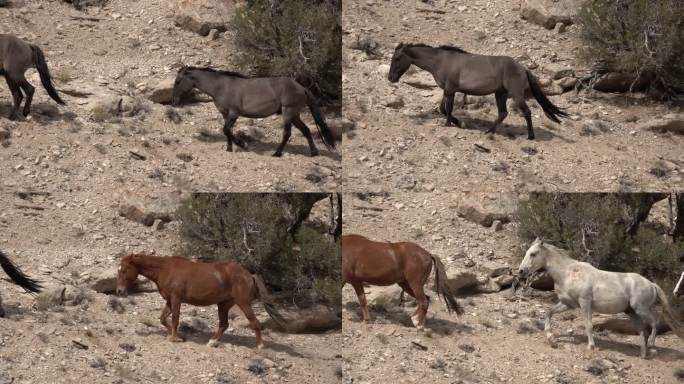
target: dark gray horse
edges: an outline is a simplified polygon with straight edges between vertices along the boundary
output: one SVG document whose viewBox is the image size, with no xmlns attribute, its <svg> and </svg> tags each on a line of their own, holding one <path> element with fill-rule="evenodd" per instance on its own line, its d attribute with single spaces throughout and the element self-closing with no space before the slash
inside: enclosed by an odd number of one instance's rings
<svg viewBox="0 0 684 384">
<path fill-rule="evenodd" d="M 209 68 L 183 67 L 178 72 L 173 89 L 173 104 L 178 105 L 184 95 L 196 88 L 206 93 L 212 97 L 217 108 L 225 119 L 223 130 L 227 140 L 227 151 L 231 151 L 233 142 L 242 148 L 246 149 L 246 143 L 233 135 L 232 129 L 239 116 L 251 118 L 263 118 L 276 114 L 282 114 L 283 122 L 283 138 L 273 156 L 280 156 L 290 137 L 292 125 L 299 129 L 305 137 L 309 145 L 311 156 L 317 156 L 318 152 L 309 129 L 299 116 L 304 108 L 308 105 L 325 146 L 330 149 L 335 147 L 334 139 L 311 93 L 293 79 L 285 77 L 250 78 L 235 72 L 217 70 Z"/>
<path fill-rule="evenodd" d="M 528 139 L 534 139 L 530 110 L 525 101 L 526 94 L 529 90 L 542 108 L 547 117 L 555 122 L 560 122 L 559 117 L 569 116 L 556 106 L 545 96 L 537 79 L 527 70 L 508 56 L 491 56 L 472 54 L 456 47 L 447 46 L 433 47 L 422 44 L 401 44 L 397 45 L 392 58 L 388 79 L 393 83 L 397 82 L 412 64 L 431 73 L 440 88 L 444 89 L 444 96 L 440 110 L 447 116 L 446 126 L 456 125 L 460 126 L 460 122 L 452 114 L 455 92 L 480 96 L 495 93 L 498 110 L 498 117 L 494 125 L 486 133 L 494 133 L 508 115 L 506 104 L 507 98 L 511 96 L 527 121 Z"/>
<path fill-rule="evenodd" d="M 41 292 L 42 286 L 38 282 L 28 277 L 11 261 L 7 255 L 0 251 L 0 265 L 13 282 L 30 292 Z M 0 317 L 4 317 L 4 311 L 2 307 L 2 300 L 0 297 Z"/>
<path fill-rule="evenodd" d="M 28 116 L 30 109 L 35 89 L 26 79 L 24 75 L 28 68 L 35 66 L 40 76 L 41 82 L 52 99 L 61 105 L 65 104 L 56 91 L 52 83 L 48 68 L 42 51 L 39 47 L 27 43 L 12 35 L 0 34 L 0 75 L 4 75 L 9 88 L 12 94 L 14 104 L 9 118 L 14 119 L 19 118 L 18 114 L 21 103 L 24 96 L 21 91 L 25 93 L 26 101 L 23 111 L 23 116 Z"/>
</svg>

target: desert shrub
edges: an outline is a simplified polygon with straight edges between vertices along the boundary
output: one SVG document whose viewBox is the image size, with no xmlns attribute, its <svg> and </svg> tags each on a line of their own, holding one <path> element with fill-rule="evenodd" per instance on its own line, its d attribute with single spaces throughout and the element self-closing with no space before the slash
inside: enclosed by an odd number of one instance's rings
<svg viewBox="0 0 684 384">
<path fill-rule="evenodd" d="M 573 258 L 588 262 L 598 268 L 621 272 L 636 272 L 659 284 L 667 292 L 671 292 L 681 270 L 678 257 L 684 249 L 684 241 L 674 242 L 655 229 L 642 224 L 633 236 L 628 233 L 628 229 L 633 221 L 640 201 L 644 194 L 560 194 L 540 193 L 531 195 L 527 201 L 520 201 L 516 215 L 519 223 L 518 235 L 525 243 L 529 242 L 538 236 L 543 238 L 555 245 L 568 250 Z"/>
<path fill-rule="evenodd" d="M 322 198 L 327 198 L 326 194 L 232 194 L 195 194 L 182 201 L 177 213 L 181 224 L 179 229 L 184 253 L 197 256 L 207 260 L 236 261 L 251 271 L 260 274 L 271 288 L 293 298 L 304 290 L 315 290 L 330 301 L 336 297 L 328 288 L 335 281 L 339 290 L 340 261 L 339 244 L 335 244 L 325 235 L 303 224 L 315 203 Z"/>
<path fill-rule="evenodd" d="M 318 95 L 333 100 L 341 100 L 341 34 L 340 5 L 338 1 L 296 0 L 256 0 L 250 2 L 236 12 L 231 24 L 235 35 L 235 43 L 238 49 L 238 61 L 241 66 L 260 76 L 289 76 L 295 79 Z"/>
<path fill-rule="evenodd" d="M 658 94 L 670 95 L 684 91 L 684 19 L 684 3 L 680 0 L 589 0 L 583 4 L 578 14 L 581 27 L 581 37 L 584 43 L 581 54 L 585 59 L 599 62 L 609 71 L 628 73 L 644 77 L 651 80 L 651 86 L 660 91 Z"/>
</svg>

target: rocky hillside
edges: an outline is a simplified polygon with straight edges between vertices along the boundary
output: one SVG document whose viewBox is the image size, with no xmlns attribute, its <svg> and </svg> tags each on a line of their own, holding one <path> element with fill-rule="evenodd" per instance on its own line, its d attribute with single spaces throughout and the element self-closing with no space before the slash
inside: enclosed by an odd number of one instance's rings
<svg viewBox="0 0 684 384">
<path fill-rule="evenodd" d="M 579 80 L 589 81 L 591 67 L 577 59 L 579 27 L 571 22 L 579 2 L 564 0 L 487 1 L 483 0 L 466 1 L 454 0 L 417 1 L 344 0 L 343 79 L 345 114 L 355 122 L 355 128 L 346 135 L 344 145 L 345 166 L 343 183 L 349 191 L 389 191 L 395 189 L 410 191 L 467 191 L 472 190 L 505 191 L 516 190 L 583 191 L 668 190 L 683 186 L 684 167 L 681 104 L 653 102 L 642 94 L 608 93 L 574 89 Z M 509 116 L 496 135 L 485 135 L 484 131 L 491 127 L 498 114 L 493 96 L 464 98 L 457 93 L 454 114 L 466 124 L 466 128 L 444 127 L 445 119 L 436 111 L 443 94 L 429 74 L 413 66 L 396 85 L 389 82 L 387 76 L 394 48 L 399 42 L 454 45 L 473 53 L 510 56 L 531 70 L 540 80 L 553 103 L 565 109 L 570 116 L 559 125 L 547 119 L 535 101 L 529 99 L 537 140 L 526 140 L 525 121 L 509 101 Z M 625 80 L 606 75 L 595 80 L 597 90 L 624 90 Z"/>
<path fill-rule="evenodd" d="M 241 311 L 234 307 L 230 314 L 229 327 L 216 349 L 205 346 L 218 322 L 216 307 L 196 307 L 184 305 L 181 311 L 181 331 L 188 340 L 183 343 L 171 343 L 166 339 L 167 333 L 158 320 L 164 301 L 150 283 L 140 286 L 141 291 L 122 299 L 112 295 L 120 256 L 134 252 L 154 252 L 159 255 L 179 254 L 178 221 L 167 221 L 168 213 L 174 210 L 179 198 L 174 194 L 151 194 L 120 207 L 106 196 L 98 196 L 76 191 L 70 194 L 2 194 L 3 209 L 0 213 L 0 248 L 28 274 L 42 281 L 46 288 L 45 293 L 32 297 L 0 275 L 0 292 L 7 317 L 0 319 L 0 383 L 132 383 L 146 382 L 163 383 L 193 382 L 215 384 L 281 382 L 339 383 L 341 333 L 337 331 L 315 334 L 299 334 L 285 333 L 269 328 L 264 333 L 265 348 L 256 352 L 253 332 Z M 315 206 L 307 223 L 330 224 L 330 207 L 326 199 Z M 258 301 L 253 304 L 258 319 L 264 324 L 269 318 Z M 302 312 L 282 303 L 281 307 L 286 317 L 293 318 Z M 152 216 L 154 224 L 149 227 L 135 219 Z M 121 212 L 133 212 L 132 206 L 144 215 L 124 217 Z"/>
<path fill-rule="evenodd" d="M 139 191 L 174 190 L 237 191 L 309 191 L 332 190 L 338 186 L 341 169 L 341 158 L 338 153 L 327 151 L 321 141 L 316 141 L 322 155 L 310 159 L 306 141 L 296 129 L 282 159 L 271 157 L 282 136 L 280 116 L 263 119 L 238 119 L 235 131 L 249 142 L 249 150 L 226 153 L 222 117 L 206 97 L 198 96 L 201 101 L 176 108 L 168 106 L 175 72 L 183 65 L 208 66 L 235 70 L 233 37 L 224 24 L 236 7 L 233 1 L 213 0 L 194 1 L 118 0 L 79 3 L 107 3 L 103 6 L 86 6 L 79 10 L 64 1 L 35 1 L 13 0 L 0 9 L 0 33 L 12 33 L 42 48 L 58 89 L 68 105 L 58 107 L 45 92 L 34 69 L 27 71 L 27 78 L 36 88 L 34 114 L 24 121 L 12 122 L 7 119 L 11 105 L 11 95 L 4 82 L 0 86 L 0 159 L 2 176 L 0 190 L 32 189 L 50 192 L 84 190 L 102 193 L 132 189 Z M 302 117 L 311 128 L 316 126 L 306 110 Z M 335 126 L 334 114 L 326 112 L 331 125 Z"/>
<path fill-rule="evenodd" d="M 549 347 L 542 331 L 545 313 L 556 301 L 554 293 L 534 290 L 511 293 L 509 271 L 517 267 L 526 248 L 517 241 L 515 221 L 509 222 L 518 196 L 502 194 L 395 193 L 376 196 L 362 195 L 363 200 L 349 193 L 344 200 L 344 232 L 361 234 L 373 239 L 391 241 L 414 241 L 443 260 L 452 283 L 464 286 L 458 299 L 465 307 L 465 315 L 448 314 L 445 305 L 431 289 L 426 292 L 432 298 L 425 331 L 418 331 L 412 325 L 409 317 L 416 305 L 411 301 L 399 307 L 399 287 L 366 287 L 372 321 L 367 325 L 362 324 L 360 309 L 353 289 L 348 284 L 343 290 L 343 346 L 345 383 L 393 382 L 398 383 L 430 382 L 441 383 L 637 383 L 680 383 L 684 375 L 682 340 L 670 333 L 657 336 L 657 355 L 648 361 L 639 357 L 638 336 L 621 334 L 611 330 L 594 331 L 598 350 L 587 352 L 584 324 L 579 311 L 570 311 L 553 317 L 553 330 L 558 340 L 558 348 Z M 660 225 L 667 222 L 665 205 L 661 204 L 653 210 L 647 222 Z M 596 327 L 605 327 L 606 320 L 616 316 L 594 316 Z"/>
</svg>

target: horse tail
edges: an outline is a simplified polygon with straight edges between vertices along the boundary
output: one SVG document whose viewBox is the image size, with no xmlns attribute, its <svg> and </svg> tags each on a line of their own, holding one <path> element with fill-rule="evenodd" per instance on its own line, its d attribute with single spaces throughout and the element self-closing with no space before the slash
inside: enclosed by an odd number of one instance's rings
<svg viewBox="0 0 684 384">
<path fill-rule="evenodd" d="M 448 280 L 445 270 L 445 266 L 437 256 L 431 255 L 435 268 L 435 284 L 437 293 L 443 297 L 447 306 L 448 312 L 455 311 L 458 315 L 462 315 L 464 312 L 462 306 L 458 303 L 450 286 Z"/>
<path fill-rule="evenodd" d="M 45 58 L 43 53 L 41 49 L 37 46 L 31 44 L 31 48 L 33 53 L 33 60 L 40 77 L 42 83 L 47 92 L 52 99 L 61 105 L 65 105 L 65 103 L 58 94 L 52 83 L 51 78 Z"/>
<path fill-rule="evenodd" d="M 272 297 L 269 293 L 264 281 L 259 274 L 252 274 L 253 280 L 257 289 L 257 297 L 261 300 L 266 311 L 269 315 L 274 321 L 279 328 L 283 329 L 287 329 L 287 322 L 285 318 L 278 312 L 275 306 L 275 302 Z"/>
<path fill-rule="evenodd" d="M 42 288 L 41 284 L 37 281 L 30 278 L 26 275 L 11 261 L 7 255 L 0 251 L 0 266 L 10 278 L 13 282 L 20 286 L 29 292 L 33 292 L 35 293 L 40 292 Z"/>
<path fill-rule="evenodd" d="M 560 123 L 559 117 L 565 118 L 569 116 L 568 114 L 558 107 L 551 102 L 545 95 L 538 80 L 536 78 L 530 71 L 526 71 L 528 80 L 532 94 L 542 108 L 546 116 L 551 120 L 557 123 Z"/>
<path fill-rule="evenodd" d="M 666 294 L 657 284 L 654 284 L 657 292 L 658 297 L 663 307 L 663 314 L 666 321 L 669 324 L 673 331 L 679 338 L 684 339 L 684 321 L 680 319 L 678 315 L 674 313 L 673 309 L 670 304 Z"/>
<path fill-rule="evenodd" d="M 327 125 L 319 108 L 316 100 L 312 94 L 307 90 L 305 90 L 307 98 L 307 103 L 323 142 L 329 150 L 335 148 L 335 141 L 332 133 Z"/>
</svg>

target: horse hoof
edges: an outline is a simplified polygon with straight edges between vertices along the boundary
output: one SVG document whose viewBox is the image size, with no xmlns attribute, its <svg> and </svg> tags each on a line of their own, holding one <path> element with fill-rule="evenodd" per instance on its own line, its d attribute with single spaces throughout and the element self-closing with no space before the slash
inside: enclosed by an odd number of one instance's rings
<svg viewBox="0 0 684 384">
<path fill-rule="evenodd" d="M 262 350 L 263 348 L 263 343 L 260 343 L 256 345 L 256 349 L 258 350 Z"/>
<path fill-rule="evenodd" d="M 207 344 L 208 347 L 217 348 L 219 344 L 218 340 L 214 339 L 210 339 L 208 343 Z"/>
<path fill-rule="evenodd" d="M 531 135 L 533 136 L 528 136 L 527 139 L 530 140 L 535 140 L 535 136 Z"/>
<path fill-rule="evenodd" d="M 169 341 L 174 342 L 184 342 L 185 340 L 184 338 L 176 336 L 169 336 L 168 339 Z"/>
<path fill-rule="evenodd" d="M 418 320 L 418 315 L 413 315 L 415 316 L 411 316 L 411 320 L 413 324 L 416 328 L 419 328 L 420 326 Z"/>
<path fill-rule="evenodd" d="M 312 152 L 310 155 L 310 157 L 316 157 L 320 154 L 317 152 Z"/>
<path fill-rule="evenodd" d="M 279 153 L 277 152 L 273 154 L 272 157 L 281 157 L 282 155 L 282 153 Z"/>
</svg>

